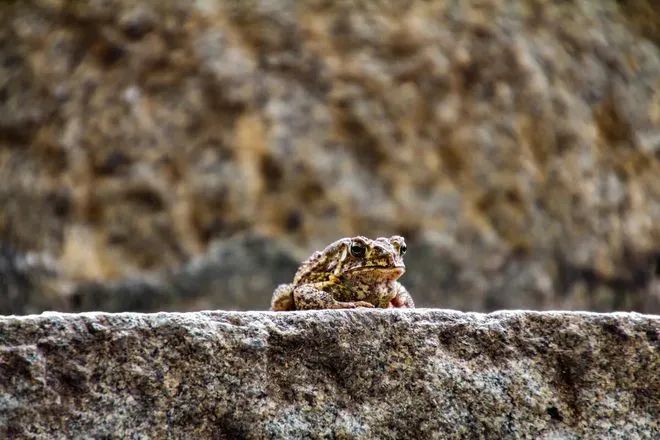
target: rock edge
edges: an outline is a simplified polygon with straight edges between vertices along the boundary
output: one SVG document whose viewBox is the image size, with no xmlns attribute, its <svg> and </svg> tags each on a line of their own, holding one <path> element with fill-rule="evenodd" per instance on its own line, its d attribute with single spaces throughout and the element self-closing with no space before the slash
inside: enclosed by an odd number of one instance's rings
<svg viewBox="0 0 660 440">
<path fill-rule="evenodd" d="M 374 310 L 275 313 L 269 312 L 127 313 L 44 314 L 40 315 L 0 317 L 0 438 L 183 438 L 657 438 L 660 391 L 659 316 L 630 313 L 596 314 L 592 313 L 507 311 L 484 314 L 428 309 L 404 311 Z"/>
</svg>

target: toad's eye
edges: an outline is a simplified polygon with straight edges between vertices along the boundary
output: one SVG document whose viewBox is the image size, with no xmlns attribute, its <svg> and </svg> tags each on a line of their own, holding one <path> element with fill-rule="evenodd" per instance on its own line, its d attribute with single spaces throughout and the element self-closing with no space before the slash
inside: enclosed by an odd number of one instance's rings
<svg viewBox="0 0 660 440">
<path fill-rule="evenodd" d="M 349 250 L 351 255 L 355 257 L 361 257 L 365 256 L 366 250 L 366 248 L 362 243 L 352 242 Z"/>
<path fill-rule="evenodd" d="M 400 245 L 399 250 L 400 255 L 402 256 L 406 253 L 407 249 L 407 245 L 404 243 Z"/>
</svg>

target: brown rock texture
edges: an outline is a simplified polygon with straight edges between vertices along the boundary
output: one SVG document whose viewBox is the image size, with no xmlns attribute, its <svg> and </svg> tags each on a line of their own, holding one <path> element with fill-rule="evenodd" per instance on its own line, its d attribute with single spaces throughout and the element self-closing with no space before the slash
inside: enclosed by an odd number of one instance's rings
<svg viewBox="0 0 660 440">
<path fill-rule="evenodd" d="M 406 282 L 419 304 L 484 310 L 515 308 L 660 311 L 660 93 L 659 9 L 652 2 L 576 1 L 344 1 L 100 1 L 24 0 L 0 2 L 0 249 L 1 313 L 77 308 L 86 283 L 148 282 L 151 277 L 162 279 L 208 253 L 212 242 L 221 247 L 242 234 L 265 236 L 265 248 L 285 249 L 296 262 L 341 236 L 403 234 L 410 244 Z M 233 307 L 265 308 L 277 276 L 268 273 L 268 288 L 240 299 Z"/>
<path fill-rule="evenodd" d="M 483 314 L 421 309 L 296 312 L 212 312 L 176 314 L 51 314 L 0 318 L 0 437 L 5 438 L 206 438 L 223 439 L 336 438 L 357 439 L 388 438 L 530 438 L 567 439 L 592 438 L 658 439 L 658 416 L 660 409 L 660 361 L 659 346 L 660 316 L 631 313 L 601 314 L 565 312 L 503 312 Z"/>
</svg>

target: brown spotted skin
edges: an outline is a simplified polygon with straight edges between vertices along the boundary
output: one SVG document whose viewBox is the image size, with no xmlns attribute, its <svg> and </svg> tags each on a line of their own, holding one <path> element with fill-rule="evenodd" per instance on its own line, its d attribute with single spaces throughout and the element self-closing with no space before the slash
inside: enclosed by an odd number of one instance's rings
<svg viewBox="0 0 660 440">
<path fill-rule="evenodd" d="M 397 280 L 405 271 L 403 256 L 406 250 L 405 240 L 400 236 L 393 236 L 389 238 L 380 237 L 374 240 L 361 236 L 349 238 L 342 238 L 329 245 L 322 251 L 316 252 L 301 265 L 294 277 L 293 283 L 279 285 L 274 292 L 271 304 L 271 310 L 276 311 L 353 308 L 360 307 L 395 308 L 414 308 L 414 302 L 408 292 Z"/>
</svg>

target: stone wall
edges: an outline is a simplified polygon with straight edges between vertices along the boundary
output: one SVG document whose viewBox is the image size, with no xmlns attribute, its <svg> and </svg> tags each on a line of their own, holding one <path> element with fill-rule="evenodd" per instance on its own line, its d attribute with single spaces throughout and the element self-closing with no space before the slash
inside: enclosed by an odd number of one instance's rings
<svg viewBox="0 0 660 440">
<path fill-rule="evenodd" d="M 103 1 L 24 0 L 0 2 L 0 313 L 108 308 L 112 310 L 228 308 L 266 308 L 273 285 L 284 277 L 278 261 L 296 262 L 339 237 L 356 234 L 371 236 L 401 234 L 409 239 L 408 274 L 404 280 L 420 304 L 475 310 L 514 308 L 660 311 L 660 161 L 659 10 L 652 1 L 341 1 L 259 1 L 115 0 Z M 189 265 L 206 257 L 215 265 L 217 252 L 225 256 L 211 277 L 188 278 Z M 148 306 L 151 297 L 130 292 L 148 292 L 153 284 L 171 286 L 173 278 L 197 287 L 157 290 L 158 306 Z M 233 289 L 223 288 L 226 262 L 246 269 Z M 241 240 L 258 241 L 264 254 L 284 256 L 260 265 L 259 249 L 236 247 Z M 87 295 L 99 289 L 130 300 L 125 302 Z M 249 277 L 257 273 L 262 278 L 254 285 Z"/>
<path fill-rule="evenodd" d="M 316 438 L 359 439 L 388 438 L 534 438 L 557 439 L 600 438 L 657 439 L 660 434 L 658 418 L 660 411 L 660 316 L 627 313 L 603 314 L 556 312 L 506 312 L 482 314 L 422 309 L 414 310 L 366 310 L 278 313 L 256 312 L 224 312 L 137 314 L 56 314 L 0 318 L 0 438 L 212 438 L 219 439 Z"/>
</svg>

